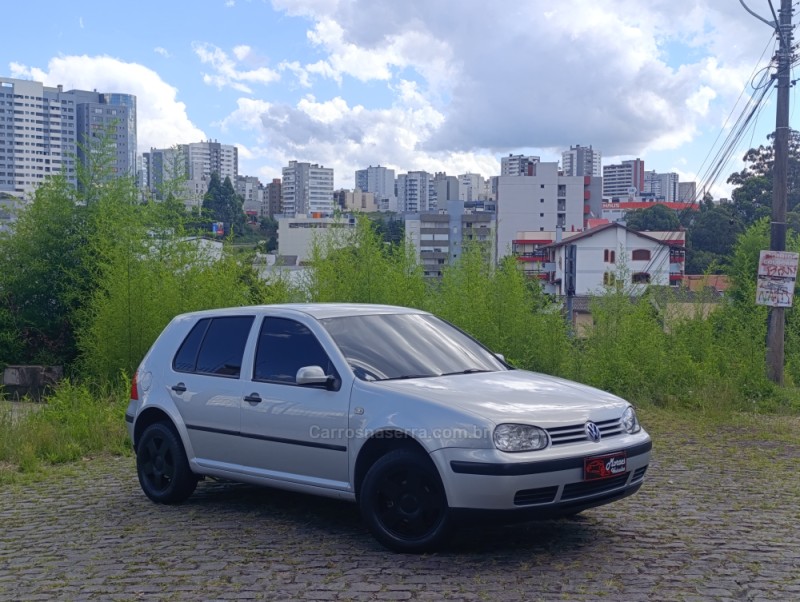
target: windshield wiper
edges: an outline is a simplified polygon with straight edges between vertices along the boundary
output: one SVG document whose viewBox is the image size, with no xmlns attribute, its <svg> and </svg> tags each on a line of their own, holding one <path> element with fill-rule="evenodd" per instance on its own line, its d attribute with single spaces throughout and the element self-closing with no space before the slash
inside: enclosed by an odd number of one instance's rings
<svg viewBox="0 0 800 602">
<path fill-rule="evenodd" d="M 380 381 L 399 380 L 413 379 L 424 378 L 431 378 L 440 375 L 432 374 L 412 374 L 410 375 L 405 375 L 394 377 L 385 378 L 383 379 L 379 379 Z"/>
<path fill-rule="evenodd" d="M 441 374 L 440 376 L 447 376 L 454 375 L 467 374 L 480 373 L 489 372 L 489 370 L 484 369 L 472 368 L 451 372 Z"/>
</svg>

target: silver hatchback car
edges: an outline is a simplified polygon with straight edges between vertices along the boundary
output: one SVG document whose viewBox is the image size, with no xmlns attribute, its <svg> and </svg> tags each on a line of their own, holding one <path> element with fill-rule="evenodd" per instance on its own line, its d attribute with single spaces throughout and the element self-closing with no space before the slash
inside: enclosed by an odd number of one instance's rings
<svg viewBox="0 0 800 602">
<path fill-rule="evenodd" d="M 625 497 L 641 488 L 653 446 L 630 403 L 608 393 L 559 378 L 516 369 L 457 328 L 427 312 L 401 307 L 359 304 L 285 304 L 219 309 L 178 315 L 170 322 L 145 356 L 133 379 L 126 420 L 136 453 L 138 477 L 144 493 L 157 503 L 180 503 L 192 494 L 199 479 L 207 476 L 356 501 L 372 534 L 389 549 L 404 552 L 427 552 L 442 543 L 456 522 L 476 513 L 511 521 L 569 515 Z"/>
</svg>

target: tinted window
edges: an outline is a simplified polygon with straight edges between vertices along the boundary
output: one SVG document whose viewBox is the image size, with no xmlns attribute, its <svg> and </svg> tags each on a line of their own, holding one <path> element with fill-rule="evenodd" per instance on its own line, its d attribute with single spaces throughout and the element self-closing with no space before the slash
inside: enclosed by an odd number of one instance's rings
<svg viewBox="0 0 800 602">
<path fill-rule="evenodd" d="M 303 324 L 289 319 L 268 317 L 264 319 L 259 336 L 254 367 L 254 380 L 288 383 L 295 383 L 297 371 L 302 367 L 315 365 L 321 367 L 326 374 L 334 374 L 333 368 L 326 353 L 314 334 Z"/>
<path fill-rule="evenodd" d="M 383 380 L 388 379 L 430 377 L 458 373 L 507 370 L 506 366 L 493 354 L 469 336 L 447 323 L 433 316 L 421 314 L 383 314 L 330 318 L 321 321 L 347 359 L 356 376 L 363 380 Z"/>
<path fill-rule="evenodd" d="M 202 341 L 211 319 L 201 319 L 193 328 L 183 342 L 174 359 L 173 364 L 174 370 L 181 372 L 194 372 L 198 353 Z"/>
<path fill-rule="evenodd" d="M 196 372 L 238 377 L 240 373 L 244 349 L 254 318 L 250 316 L 236 316 L 234 317 L 224 317 L 212 319 L 203 339 L 197 359 Z"/>
</svg>

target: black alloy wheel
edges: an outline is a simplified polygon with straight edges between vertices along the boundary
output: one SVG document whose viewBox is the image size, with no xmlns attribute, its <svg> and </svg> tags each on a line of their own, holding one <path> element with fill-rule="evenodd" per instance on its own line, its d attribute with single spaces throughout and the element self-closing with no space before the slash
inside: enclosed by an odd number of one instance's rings
<svg viewBox="0 0 800 602">
<path fill-rule="evenodd" d="M 197 486 L 197 478 L 190 470 L 184 448 L 172 425 L 160 421 L 147 427 L 141 437 L 137 447 L 137 471 L 140 484 L 145 494 L 154 502 L 168 504 L 180 503 L 188 498 Z"/>
<path fill-rule="evenodd" d="M 421 452 L 407 449 L 398 449 L 383 456 L 369 469 L 362 484 L 359 500 L 362 515 L 373 535 L 384 545 L 394 551 L 412 553 L 432 551 L 448 537 L 451 525 L 450 514 L 444 489 L 437 471 L 431 460 Z"/>
</svg>

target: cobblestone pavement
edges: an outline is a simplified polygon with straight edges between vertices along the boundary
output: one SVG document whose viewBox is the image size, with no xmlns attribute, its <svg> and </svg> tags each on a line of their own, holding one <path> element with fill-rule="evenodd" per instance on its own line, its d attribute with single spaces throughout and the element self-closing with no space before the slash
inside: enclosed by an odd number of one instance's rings
<svg viewBox="0 0 800 602">
<path fill-rule="evenodd" d="M 769 440 L 752 441 L 733 430 L 698 440 L 669 436 L 656 439 L 655 458 L 643 489 L 633 497 L 569 519 L 504 527 L 473 526 L 460 532 L 444 551 L 426 556 L 399 555 L 386 551 L 370 537 L 352 504 L 239 485 L 202 482 L 188 503 L 173 507 L 152 505 L 139 490 L 132 458 L 100 458 L 59 469 L 52 480 L 24 487 L 0 487 L 0 600 L 410 600 L 800 600 L 800 445 Z"/>
</svg>

